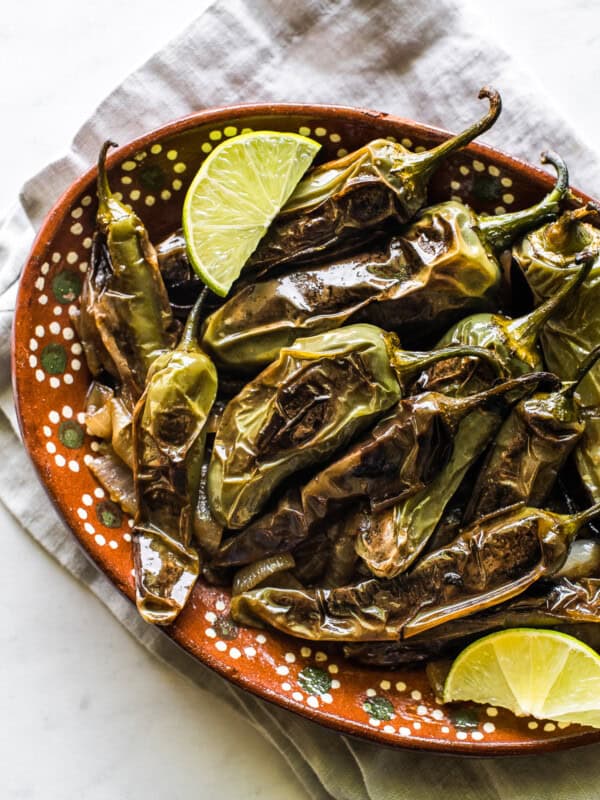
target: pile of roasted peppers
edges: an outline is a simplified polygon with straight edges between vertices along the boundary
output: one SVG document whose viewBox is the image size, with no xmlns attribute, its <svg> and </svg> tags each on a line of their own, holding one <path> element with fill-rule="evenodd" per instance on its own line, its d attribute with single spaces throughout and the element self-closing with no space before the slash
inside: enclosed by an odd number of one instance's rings
<svg viewBox="0 0 600 800">
<path fill-rule="evenodd" d="M 134 517 L 133 542 L 138 610 L 147 622 L 172 624 L 198 579 L 232 587 L 231 615 L 238 623 L 269 626 L 301 638 L 342 642 L 347 656 L 371 665 L 390 666 L 435 658 L 455 651 L 480 633 L 517 624 L 565 628 L 597 646 L 600 617 L 600 539 L 593 520 L 600 512 L 600 233 L 597 207 L 578 207 L 569 193 L 567 167 L 556 153 L 542 155 L 557 173 L 554 188 L 533 207 L 497 216 L 482 215 L 455 199 L 425 208 L 428 182 L 440 161 L 490 127 L 501 111 L 498 93 L 486 87 L 489 110 L 477 124 L 432 150 L 416 153 L 382 139 L 308 173 L 261 242 L 226 301 L 213 296 L 192 273 L 179 230 L 154 248 L 140 218 L 111 193 L 105 167 L 108 142 L 99 158 L 97 230 L 77 324 L 93 380 L 87 397 L 87 430 L 101 441 L 89 467 L 113 500 Z M 516 302 L 525 315 L 511 316 Z"/>
</svg>

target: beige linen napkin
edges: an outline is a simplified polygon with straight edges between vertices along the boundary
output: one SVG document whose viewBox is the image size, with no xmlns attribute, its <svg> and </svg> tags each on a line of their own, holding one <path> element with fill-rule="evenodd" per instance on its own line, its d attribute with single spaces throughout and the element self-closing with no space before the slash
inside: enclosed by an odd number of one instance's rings
<svg viewBox="0 0 600 800">
<path fill-rule="evenodd" d="M 0 439 L 3 455 L 0 465 L 0 499 L 26 530 L 62 564 L 88 586 L 142 644 L 202 688 L 216 694 L 252 721 L 258 730 L 280 750 L 312 798 L 348 800 L 419 800 L 443 793 L 450 800 L 525 799 L 582 800 L 597 796 L 600 779 L 600 746 L 548 756 L 477 761 L 385 749 L 337 735 L 238 690 L 176 648 L 162 633 L 144 624 L 129 604 L 85 557 L 52 508 L 36 478 L 18 438 L 12 405 L 8 344 L 18 278 L 37 228 L 61 192 L 94 162 L 100 145 L 108 136 L 122 143 L 171 119 L 210 106 L 253 101 L 325 102 L 365 106 L 459 130 L 479 111 L 474 99 L 480 86 L 488 82 L 501 89 L 506 109 L 486 141 L 534 162 L 543 148 L 553 145 L 571 165 L 573 183 L 592 190 L 600 184 L 600 163 L 549 105 L 540 100 L 541 92 L 506 54 L 476 34 L 476 24 L 450 0 L 416 3 L 408 0 L 220 0 L 119 86 L 78 132 L 68 153 L 26 183 L 15 207 L 0 229 Z"/>
</svg>

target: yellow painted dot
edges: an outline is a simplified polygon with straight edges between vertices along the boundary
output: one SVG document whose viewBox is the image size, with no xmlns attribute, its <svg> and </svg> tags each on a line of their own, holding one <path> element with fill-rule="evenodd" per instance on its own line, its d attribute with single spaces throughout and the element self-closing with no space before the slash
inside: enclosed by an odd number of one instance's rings
<svg viewBox="0 0 600 800">
<path fill-rule="evenodd" d="M 509 204 L 513 203 L 515 198 L 514 199 L 514 195 L 510 193 L 505 193 L 507 194 L 503 194 L 502 199 L 504 203 Z"/>
<path fill-rule="evenodd" d="M 121 178 L 121 183 L 125 184 L 127 185 L 132 183 L 132 179 L 131 177 L 127 175 L 123 175 Z"/>
<path fill-rule="evenodd" d="M 250 127 L 246 127 L 241 130 L 242 135 L 243 134 L 244 134 L 252 132 L 253 129 Z"/>
<path fill-rule="evenodd" d="M 513 183 L 512 179 L 508 178 L 509 177 L 505 177 L 501 179 L 501 185 L 507 188 L 511 187 Z"/>
<path fill-rule="evenodd" d="M 138 162 L 142 161 L 146 158 L 147 154 L 144 150 L 134 155 L 134 159 Z"/>
<path fill-rule="evenodd" d="M 172 149 L 167 152 L 167 159 L 170 160 L 174 160 L 176 159 L 178 154 L 177 150 Z"/>
<path fill-rule="evenodd" d="M 475 171 L 482 172 L 485 170 L 485 166 L 483 162 L 474 159 L 473 163 L 473 167 Z"/>
<path fill-rule="evenodd" d="M 343 148 L 339 148 L 341 149 L 338 149 L 337 154 L 338 157 L 342 157 L 346 156 L 348 152 L 347 149 Z"/>
<path fill-rule="evenodd" d="M 545 724 L 543 730 L 546 732 L 552 732 L 556 730 L 556 726 L 553 722 L 549 722 Z"/>
<path fill-rule="evenodd" d="M 87 195 L 82 198 L 81 203 L 84 206 L 88 206 L 90 205 L 92 201 L 92 197 L 89 195 Z"/>
<path fill-rule="evenodd" d="M 299 131 L 300 135 L 307 136 L 311 135 L 311 128 L 310 128 L 306 126 L 301 126 L 300 128 L 299 126 Z"/>
<path fill-rule="evenodd" d="M 538 722 L 531 720 L 533 721 L 528 722 L 528 727 L 530 730 L 534 730 L 538 728 L 539 726 Z"/>
<path fill-rule="evenodd" d="M 129 160 L 122 164 L 122 169 L 126 171 L 131 171 L 135 169 L 137 165 L 135 161 Z"/>
<path fill-rule="evenodd" d="M 460 189 L 461 185 L 460 182 L 456 181 L 451 181 L 450 185 L 451 189 L 456 191 Z"/>
<path fill-rule="evenodd" d="M 420 146 L 415 147 L 414 149 L 416 153 L 424 152 L 426 150 L 425 146 L 420 145 Z"/>
<path fill-rule="evenodd" d="M 182 187 L 182 181 L 178 179 L 174 179 L 172 182 L 172 188 L 177 191 L 181 189 Z"/>
<path fill-rule="evenodd" d="M 503 206 L 499 206 L 495 208 L 495 214 L 501 214 L 506 213 L 506 208 Z"/>
<path fill-rule="evenodd" d="M 159 154 L 162 150 L 162 145 L 160 144 L 155 144 L 150 148 L 150 152 L 153 154 Z"/>
<path fill-rule="evenodd" d="M 204 142 L 201 146 L 201 150 L 205 153 L 209 153 L 213 148 L 211 144 L 207 142 Z"/>
<path fill-rule="evenodd" d="M 135 189 L 131 191 L 129 195 L 130 199 L 134 201 L 138 200 L 141 194 L 140 190 Z"/>
<path fill-rule="evenodd" d="M 490 165 L 489 164 L 488 169 L 489 174 L 495 177 L 499 176 L 500 172 L 500 170 L 494 165 Z"/>
<path fill-rule="evenodd" d="M 224 128 L 224 133 L 226 137 L 232 137 L 236 135 L 237 133 L 237 128 L 234 126 L 228 126 Z"/>
<path fill-rule="evenodd" d="M 463 175 L 465 176 L 469 174 L 470 172 L 470 168 L 465 165 L 461 165 L 459 168 L 459 172 Z"/>
<path fill-rule="evenodd" d="M 165 200 L 169 200 L 172 196 L 170 191 L 165 189 L 161 191 L 161 199 Z"/>
<path fill-rule="evenodd" d="M 155 204 L 156 198 L 152 195 L 147 195 L 144 200 L 144 201 L 147 206 L 151 206 Z"/>
<path fill-rule="evenodd" d="M 76 219 L 79 219 L 82 215 L 84 210 L 80 207 L 75 207 L 71 212 L 71 216 Z"/>
<path fill-rule="evenodd" d="M 121 201 L 123 200 L 123 196 L 121 192 L 115 192 L 114 195 L 115 199 L 119 200 L 117 201 Z"/>
<path fill-rule="evenodd" d="M 218 130 L 214 130 L 209 133 L 209 138 L 214 141 L 219 141 L 222 137 L 222 132 Z"/>
<path fill-rule="evenodd" d="M 319 127 L 315 128 L 315 134 L 320 137 L 325 136 L 327 132 L 325 128 L 323 127 Z"/>
<path fill-rule="evenodd" d="M 341 137 L 340 135 L 336 133 L 332 133 L 329 137 L 330 141 L 334 143 L 337 143 L 341 141 Z"/>
<path fill-rule="evenodd" d="M 397 141 L 396 137 L 392 136 L 388 136 L 387 135 L 386 140 L 391 142 L 396 143 Z"/>
<path fill-rule="evenodd" d="M 409 148 L 413 147 L 412 146 L 412 140 L 408 138 L 403 138 L 401 141 L 401 143 L 404 147 Z"/>
<path fill-rule="evenodd" d="M 184 173 L 187 168 L 186 164 L 182 162 L 179 162 L 174 165 L 174 172 L 179 173 Z"/>
</svg>

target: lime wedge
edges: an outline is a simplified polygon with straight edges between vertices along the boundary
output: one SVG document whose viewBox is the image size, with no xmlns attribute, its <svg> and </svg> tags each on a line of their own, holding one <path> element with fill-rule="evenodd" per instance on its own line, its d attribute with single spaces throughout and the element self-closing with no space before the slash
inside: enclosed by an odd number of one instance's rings
<svg viewBox="0 0 600 800">
<path fill-rule="evenodd" d="M 600 727 L 600 655 L 580 641 L 568 635 L 550 630 L 526 629 L 509 629 L 480 638 L 460 653 L 454 662 L 446 680 L 444 690 L 444 702 L 465 700 L 508 708 L 517 715 L 530 715 L 537 718 Z"/>
<path fill-rule="evenodd" d="M 183 225 L 189 257 L 195 270 L 208 287 L 221 296 L 225 296 L 272 221 L 290 196 L 320 148 L 319 143 L 298 134 L 266 131 L 257 131 L 240 135 L 224 141 L 215 148 L 203 163 L 188 189 L 183 208 Z"/>
</svg>

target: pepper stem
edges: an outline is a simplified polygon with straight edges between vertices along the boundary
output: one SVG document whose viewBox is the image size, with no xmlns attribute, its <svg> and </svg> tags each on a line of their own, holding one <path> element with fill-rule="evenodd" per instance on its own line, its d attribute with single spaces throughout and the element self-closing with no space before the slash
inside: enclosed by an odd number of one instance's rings
<svg viewBox="0 0 600 800">
<path fill-rule="evenodd" d="M 492 126 L 500 114 L 502 107 L 501 97 L 497 90 L 485 85 L 479 92 L 478 96 L 479 100 L 485 98 L 489 100 L 490 106 L 486 114 L 479 120 L 459 134 L 448 139 L 430 150 L 415 155 L 413 166 L 422 176 L 427 176 L 433 172 L 437 166 L 438 162 L 453 152 L 461 148 L 469 143 Z M 406 170 L 406 163 L 401 168 Z"/>
<path fill-rule="evenodd" d="M 491 365 L 500 377 L 506 373 L 503 364 L 494 352 L 486 348 L 470 345 L 451 345 L 428 352 L 414 352 L 398 350 L 392 352 L 390 360 L 391 366 L 396 372 L 400 381 L 407 379 L 417 372 L 428 368 L 438 362 L 446 359 L 455 358 L 474 357 L 482 359 Z"/>
<path fill-rule="evenodd" d="M 524 316 L 511 321 L 507 326 L 507 331 L 510 337 L 526 348 L 533 348 L 537 341 L 539 333 L 544 324 L 552 317 L 569 296 L 571 296 L 587 277 L 598 255 L 597 251 L 585 251 L 578 254 L 574 262 L 582 265 L 575 278 L 561 286 L 560 290 L 550 297 L 531 312 Z"/>
<path fill-rule="evenodd" d="M 186 349 L 196 341 L 198 337 L 198 330 L 204 305 L 208 296 L 208 287 L 203 288 L 187 318 L 180 342 L 180 347 Z"/>
<path fill-rule="evenodd" d="M 577 252 L 586 246 L 587 241 L 583 241 L 576 224 L 598 217 L 600 213 L 600 207 L 591 202 L 585 206 L 565 211 L 558 219 L 547 226 L 544 232 L 545 244 L 552 252 L 566 254 Z"/>
<path fill-rule="evenodd" d="M 112 194 L 109 184 L 106 169 L 106 159 L 108 151 L 111 147 L 117 147 L 118 145 L 112 141 L 108 140 L 104 142 L 100 151 L 98 161 L 97 195 L 99 204 L 98 215 L 104 215 L 108 213 L 108 204 Z"/>
<path fill-rule="evenodd" d="M 478 407 L 487 403 L 503 399 L 508 394 L 518 389 L 531 387 L 531 391 L 535 391 L 542 385 L 549 391 L 556 389 L 560 385 L 560 381 L 553 373 L 545 372 L 532 372 L 506 381 L 491 388 L 465 397 L 457 401 L 464 407 L 465 412 L 468 412 L 471 408 Z M 514 405 L 515 397 L 508 399 L 510 405 Z"/>
<path fill-rule="evenodd" d="M 581 527 L 591 521 L 600 514 L 600 501 L 587 509 L 567 517 L 566 526 L 571 534 L 573 535 L 582 528 Z"/>
<path fill-rule="evenodd" d="M 534 227 L 549 217 L 556 216 L 559 212 L 559 205 L 568 190 L 569 179 L 567 166 L 561 157 L 556 153 L 550 151 L 542 153 L 541 162 L 553 164 L 557 172 L 557 179 L 554 187 L 542 201 L 527 209 L 493 216 L 485 215 L 479 215 L 478 231 L 493 250 L 499 251 L 509 246 L 516 237 Z"/>
<path fill-rule="evenodd" d="M 580 383 L 581 383 L 588 373 L 596 364 L 600 358 L 600 344 L 591 351 L 581 364 L 572 383 L 565 389 L 561 392 L 564 397 L 570 398 L 577 390 Z"/>
</svg>

